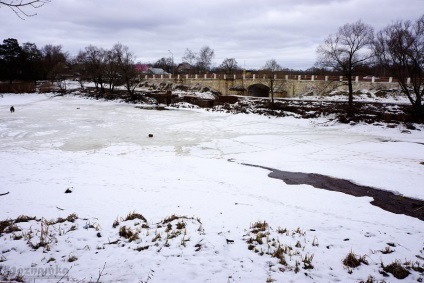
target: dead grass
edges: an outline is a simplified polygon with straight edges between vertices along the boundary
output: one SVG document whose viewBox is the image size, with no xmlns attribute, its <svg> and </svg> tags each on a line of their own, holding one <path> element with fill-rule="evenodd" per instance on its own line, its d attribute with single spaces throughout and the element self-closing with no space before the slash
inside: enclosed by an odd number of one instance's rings
<svg viewBox="0 0 424 283">
<path fill-rule="evenodd" d="M 407 277 L 410 273 L 407 269 L 403 267 L 400 261 L 396 261 L 386 266 L 385 267 L 382 263 L 382 267 L 385 272 L 390 273 L 396 278 L 399 279 L 403 279 Z"/>
<path fill-rule="evenodd" d="M 71 255 L 69 256 L 67 261 L 70 262 L 74 262 L 78 260 L 78 259 L 75 255 Z"/>
<path fill-rule="evenodd" d="M 161 221 L 163 224 L 166 224 L 175 220 L 179 219 L 181 217 L 179 217 L 174 214 L 172 215 L 168 217 L 167 217 Z"/>
<path fill-rule="evenodd" d="M 266 231 L 268 227 L 268 223 L 264 221 L 262 221 L 264 222 L 258 221 L 254 223 L 253 223 L 250 228 L 252 233 L 257 234 L 257 233 Z"/>
<path fill-rule="evenodd" d="M 7 219 L 7 220 L 0 221 L 0 235 L 4 233 L 8 233 L 7 231 L 5 232 L 6 228 L 7 228 L 15 222 L 11 219 Z"/>
<path fill-rule="evenodd" d="M 129 213 L 124 220 L 125 221 L 138 219 L 143 221 L 143 222 L 147 223 L 147 222 L 146 218 L 142 215 L 138 213 L 137 214 L 134 210 L 134 212 Z"/>
<path fill-rule="evenodd" d="M 351 250 L 344 259 L 343 262 L 344 265 L 351 268 L 355 268 L 361 265 L 362 263 L 368 265 L 368 262 L 366 261 L 365 256 L 360 257 L 354 254 L 352 250 Z"/>
<path fill-rule="evenodd" d="M 124 237 L 122 238 L 128 239 L 129 242 L 131 242 L 135 240 L 139 239 L 139 234 L 136 230 L 135 232 L 131 230 L 131 228 L 124 226 L 122 226 L 119 231 L 119 236 Z"/>
<path fill-rule="evenodd" d="M 60 218 L 62 217 L 56 218 L 58 219 L 54 221 L 50 221 L 50 225 L 61 223 L 63 223 L 67 221 L 73 223 L 78 219 L 78 216 L 74 213 L 71 214 L 65 218 Z"/>
<path fill-rule="evenodd" d="M 179 230 L 184 229 L 186 226 L 185 222 L 181 221 L 176 224 L 176 228 Z"/>
<path fill-rule="evenodd" d="M 14 222 L 17 223 L 28 222 L 34 220 L 36 220 L 36 217 L 32 217 L 24 215 L 21 215 L 17 217 Z"/>
<path fill-rule="evenodd" d="M 8 226 L 3 230 L 4 232 L 5 233 L 9 233 L 20 232 L 22 229 L 16 225 L 14 224 L 12 224 Z"/>
<path fill-rule="evenodd" d="M 376 280 L 374 277 L 370 275 L 370 277 L 369 275 L 366 281 L 361 281 L 358 283 L 385 283 L 387 282 L 383 280 L 381 281 Z"/>
<path fill-rule="evenodd" d="M 315 267 L 312 265 L 312 261 L 314 257 L 314 254 L 309 254 L 307 253 L 302 259 L 303 265 L 304 263 L 303 268 L 306 269 L 312 269 Z"/>
<path fill-rule="evenodd" d="M 117 218 L 113 223 L 112 227 L 115 228 L 118 226 L 119 226 L 120 223 L 119 222 Z"/>
<path fill-rule="evenodd" d="M 396 250 L 391 249 L 391 247 L 389 246 L 387 246 L 382 250 L 379 251 L 383 254 L 389 254 L 394 252 Z"/>
</svg>

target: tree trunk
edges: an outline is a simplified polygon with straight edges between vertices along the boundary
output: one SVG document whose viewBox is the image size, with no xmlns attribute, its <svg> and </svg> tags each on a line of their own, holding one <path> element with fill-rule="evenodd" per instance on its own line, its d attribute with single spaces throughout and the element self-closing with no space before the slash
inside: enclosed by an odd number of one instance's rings
<svg viewBox="0 0 424 283">
<path fill-rule="evenodd" d="M 102 93 L 105 93 L 103 82 L 102 78 L 100 76 L 99 79 L 98 78 L 99 82 L 101 91 L 100 89 L 101 94 Z"/>
<path fill-rule="evenodd" d="M 417 97 L 416 101 L 415 102 L 415 108 L 420 111 L 423 108 L 422 101 L 421 97 Z"/>
<path fill-rule="evenodd" d="M 353 105 L 353 94 L 352 77 L 352 70 L 349 70 L 348 75 L 348 88 L 349 94 L 348 92 L 349 97 L 348 101 L 349 107 L 352 107 Z"/>
<path fill-rule="evenodd" d="M 274 79 L 275 78 L 271 77 L 270 83 L 271 99 L 271 103 L 273 109 L 274 107 Z"/>
</svg>

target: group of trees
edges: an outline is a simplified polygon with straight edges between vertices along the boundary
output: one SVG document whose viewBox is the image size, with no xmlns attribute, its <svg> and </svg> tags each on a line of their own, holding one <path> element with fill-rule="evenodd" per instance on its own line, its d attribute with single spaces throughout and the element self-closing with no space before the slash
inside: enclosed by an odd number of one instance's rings
<svg viewBox="0 0 424 283">
<path fill-rule="evenodd" d="M 135 55 L 130 51 L 128 47 L 118 43 L 108 50 L 90 45 L 81 50 L 76 57 L 71 57 L 68 53 L 63 51 L 61 45 L 53 45 L 49 44 L 39 48 L 33 43 L 25 43 L 21 46 L 16 39 L 9 38 L 4 40 L 0 47 L 0 81 L 7 81 L 11 83 L 16 80 L 27 81 L 47 80 L 54 81 L 60 81 L 67 77 L 77 77 L 82 84 L 86 81 L 91 81 L 95 83 L 97 89 L 102 92 L 106 91 L 104 85 L 107 84 L 111 93 L 117 84 L 125 86 L 129 94 L 133 96 L 136 80 L 137 82 L 139 72 L 135 67 Z"/>
<path fill-rule="evenodd" d="M 52 79 L 56 78 L 58 73 L 63 73 L 67 66 L 69 55 L 62 50 L 62 46 L 49 44 L 39 49 L 36 45 L 37 44 L 26 42 L 21 47 L 16 39 L 9 38 L 4 40 L 2 44 L 0 44 L 0 80 L 9 81 L 11 84 L 13 80 L 24 80 L 31 81 Z"/>
<path fill-rule="evenodd" d="M 116 85 L 124 85 L 130 96 L 133 96 L 138 77 L 139 71 L 135 68 L 136 60 L 134 53 L 130 51 L 129 47 L 121 44 L 122 43 L 118 43 L 108 50 L 90 45 L 81 50 L 73 61 L 74 71 L 78 73 L 78 79 L 82 85 L 85 81 L 91 81 L 95 83 L 96 89 L 103 93 L 105 92 L 104 84 L 107 84 L 110 92 L 113 92 Z"/>
<path fill-rule="evenodd" d="M 359 74 L 371 66 L 377 66 L 387 71 L 389 74 L 397 79 L 402 90 L 407 96 L 413 106 L 418 110 L 422 111 L 423 107 L 424 87 L 424 15 L 414 22 L 410 21 L 396 21 L 375 34 L 374 30 L 371 26 L 359 21 L 345 25 L 339 28 L 338 32 L 329 36 L 317 49 L 318 57 L 317 66 L 331 70 L 336 70 L 346 77 L 349 90 L 349 105 L 352 106 L 353 100 L 353 93 L 352 80 L 353 76 Z"/>
<path fill-rule="evenodd" d="M 187 48 L 182 58 L 182 63 L 186 63 L 187 68 L 184 70 L 195 73 L 199 73 L 211 71 L 212 64 L 215 54 L 213 48 L 212 50 L 209 46 L 205 46 L 200 49 L 198 53 L 195 52 Z M 168 58 L 163 57 L 154 63 L 153 67 L 157 68 L 161 68 L 170 73 L 174 73 L 178 66 L 175 64 L 173 56 Z"/>
</svg>

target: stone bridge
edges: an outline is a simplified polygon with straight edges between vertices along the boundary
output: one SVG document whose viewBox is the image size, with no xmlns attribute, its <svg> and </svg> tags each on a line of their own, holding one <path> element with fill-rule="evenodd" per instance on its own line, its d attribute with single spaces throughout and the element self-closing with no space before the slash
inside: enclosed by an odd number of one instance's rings
<svg viewBox="0 0 424 283">
<path fill-rule="evenodd" d="M 256 76 L 255 74 L 247 76 L 245 75 L 227 75 L 206 74 L 202 75 L 146 75 L 143 80 L 151 82 L 169 82 L 178 83 L 190 87 L 207 87 L 220 92 L 223 95 L 239 95 L 261 97 L 271 97 L 271 86 L 274 91 L 274 97 L 279 98 L 300 96 L 306 93 L 324 94 L 333 90 L 342 91 L 347 91 L 347 79 L 343 77 L 304 75 L 286 75 L 279 77 L 275 75 L 272 77 L 265 75 Z M 398 83 L 391 78 L 380 78 L 372 77 L 366 78 L 354 77 L 354 91 L 364 89 L 392 89 L 398 87 Z"/>
</svg>

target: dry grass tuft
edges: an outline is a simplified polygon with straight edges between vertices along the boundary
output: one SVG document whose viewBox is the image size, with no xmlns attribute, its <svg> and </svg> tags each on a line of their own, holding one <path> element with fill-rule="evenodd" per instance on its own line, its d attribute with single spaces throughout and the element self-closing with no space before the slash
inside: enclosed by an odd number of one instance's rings
<svg viewBox="0 0 424 283">
<path fill-rule="evenodd" d="M 348 267 L 353 268 L 355 268 L 359 266 L 363 263 L 367 265 L 368 263 L 365 258 L 365 256 L 359 257 L 354 254 L 352 250 L 348 253 L 348 254 L 343 261 L 343 264 Z"/>
<path fill-rule="evenodd" d="M 386 266 L 385 267 L 382 263 L 383 270 L 388 273 L 391 273 L 395 278 L 399 279 L 403 279 L 407 277 L 410 273 L 406 268 L 404 268 L 400 262 L 401 261 L 396 261 L 392 263 Z"/>
<path fill-rule="evenodd" d="M 147 222 L 146 218 L 142 215 L 138 213 L 137 214 L 134 210 L 134 212 L 129 213 L 124 220 L 125 221 L 139 219 L 146 223 Z"/>
</svg>

